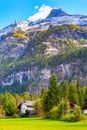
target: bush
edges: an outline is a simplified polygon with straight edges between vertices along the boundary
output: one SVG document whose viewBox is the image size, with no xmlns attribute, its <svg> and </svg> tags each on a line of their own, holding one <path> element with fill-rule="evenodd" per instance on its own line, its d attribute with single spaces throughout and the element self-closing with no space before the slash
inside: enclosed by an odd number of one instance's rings
<svg viewBox="0 0 87 130">
<path fill-rule="evenodd" d="M 50 118 L 54 120 L 60 119 L 62 116 L 62 105 L 60 103 L 58 106 L 54 107 L 50 110 Z"/>
<path fill-rule="evenodd" d="M 20 31 L 15 31 L 13 35 L 13 36 L 18 38 L 18 39 L 22 40 L 26 39 L 26 37 L 24 33 L 25 32 L 18 30 Z"/>
<path fill-rule="evenodd" d="M 76 109 L 75 107 L 74 113 L 72 117 L 72 121 L 76 122 L 81 120 L 82 118 L 82 112 L 80 108 L 81 107 L 77 107 Z"/>
<path fill-rule="evenodd" d="M 66 115 L 62 117 L 61 120 L 64 121 L 68 122 L 72 122 L 72 115 Z"/>
<path fill-rule="evenodd" d="M 69 108 L 70 110 L 69 105 L 69 103 L 66 99 L 63 105 L 61 102 L 58 106 L 52 108 L 50 112 L 51 117 L 49 118 L 54 119 L 59 119 L 65 115 L 69 114 Z"/>
<path fill-rule="evenodd" d="M 50 112 L 50 118 L 54 120 L 55 120 L 59 118 L 58 113 L 58 107 L 53 107 Z"/>
</svg>

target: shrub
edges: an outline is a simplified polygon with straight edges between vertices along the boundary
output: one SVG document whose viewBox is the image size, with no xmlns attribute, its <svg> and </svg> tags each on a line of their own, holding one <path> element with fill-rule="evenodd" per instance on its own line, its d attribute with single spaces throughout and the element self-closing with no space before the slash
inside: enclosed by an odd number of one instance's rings
<svg viewBox="0 0 87 130">
<path fill-rule="evenodd" d="M 80 108 L 81 107 L 77 107 L 76 109 L 75 107 L 74 113 L 72 117 L 72 121 L 76 122 L 81 120 L 82 118 L 82 112 Z"/>
<path fill-rule="evenodd" d="M 61 118 L 62 116 L 62 104 L 58 104 L 60 105 L 53 107 L 50 111 L 50 118 L 56 120 Z"/>
<path fill-rule="evenodd" d="M 22 40 L 26 39 L 26 37 L 24 33 L 25 32 L 18 30 L 20 31 L 15 31 L 13 35 L 13 36 L 18 38 L 18 39 Z"/>
<path fill-rule="evenodd" d="M 54 120 L 58 119 L 59 117 L 58 111 L 58 107 L 53 107 L 50 111 L 50 118 Z"/>
<path fill-rule="evenodd" d="M 72 122 L 72 115 L 66 115 L 62 117 L 61 120 L 64 121 L 68 122 Z"/>
</svg>

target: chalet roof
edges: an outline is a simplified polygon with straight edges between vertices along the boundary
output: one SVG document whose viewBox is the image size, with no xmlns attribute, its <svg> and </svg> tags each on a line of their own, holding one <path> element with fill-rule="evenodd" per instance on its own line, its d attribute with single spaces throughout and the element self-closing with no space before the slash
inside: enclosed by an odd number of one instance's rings
<svg viewBox="0 0 87 130">
<path fill-rule="evenodd" d="M 69 103 L 70 107 L 75 108 L 79 107 L 78 106 L 78 105 L 71 102 Z"/>
<path fill-rule="evenodd" d="M 31 106 L 32 107 L 34 105 L 35 101 L 25 101 L 21 104 L 24 104 L 26 106 Z"/>
<path fill-rule="evenodd" d="M 28 107 L 33 107 L 33 106 L 35 102 L 36 101 L 25 101 L 21 103 L 20 103 L 18 107 L 20 110 L 21 105 L 24 105 Z"/>
</svg>

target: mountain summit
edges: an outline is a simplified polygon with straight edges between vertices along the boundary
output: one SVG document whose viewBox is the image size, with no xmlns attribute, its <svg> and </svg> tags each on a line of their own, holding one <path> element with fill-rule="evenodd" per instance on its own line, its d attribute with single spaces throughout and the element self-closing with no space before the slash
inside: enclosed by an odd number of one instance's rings
<svg viewBox="0 0 87 130">
<path fill-rule="evenodd" d="M 44 24 L 56 26 L 55 25 L 72 24 L 75 24 L 83 27 L 87 27 L 87 16 L 81 15 L 75 15 L 77 14 L 73 15 L 69 14 L 65 12 L 60 8 L 51 8 L 50 6 L 42 5 L 41 7 L 37 12 L 37 13 L 32 16 L 31 15 L 28 19 L 30 27 L 31 26 L 39 24 L 41 25 L 41 24 L 43 25 Z"/>
<path fill-rule="evenodd" d="M 64 16 L 68 16 L 68 14 L 63 11 L 62 10 L 61 8 L 57 9 L 58 8 L 53 8 L 55 9 L 52 9 L 50 13 L 47 17 L 47 18 L 58 17 Z"/>
<path fill-rule="evenodd" d="M 61 10 L 63 9 L 59 8 L 51 8 L 50 6 L 42 5 L 40 9 L 39 9 L 37 13 L 32 16 L 30 16 L 28 20 L 31 22 L 35 22 L 36 21 L 50 18 L 63 16 L 67 16 L 68 14 Z"/>
<path fill-rule="evenodd" d="M 6 35 L 9 32 L 15 30 L 19 30 L 19 29 L 23 31 L 26 31 L 32 28 L 37 28 L 35 27 L 41 26 L 45 28 L 47 27 L 47 29 L 50 25 L 55 26 L 60 26 L 66 24 L 75 24 L 82 27 L 87 27 L 87 16 L 83 15 L 71 15 L 65 12 L 60 8 L 53 8 L 49 6 L 43 5 L 42 5 L 34 15 L 29 17 L 28 20 L 24 21 L 17 22 L 16 20 L 13 24 L 11 24 L 8 26 L 0 30 L 0 38 L 2 35 Z"/>
<path fill-rule="evenodd" d="M 52 9 L 50 6 L 48 6 L 42 5 L 38 11 L 37 13 L 32 16 L 31 16 L 27 19 L 31 22 L 38 21 L 36 20 L 41 20 L 47 18 L 47 17 L 50 13 Z"/>
</svg>

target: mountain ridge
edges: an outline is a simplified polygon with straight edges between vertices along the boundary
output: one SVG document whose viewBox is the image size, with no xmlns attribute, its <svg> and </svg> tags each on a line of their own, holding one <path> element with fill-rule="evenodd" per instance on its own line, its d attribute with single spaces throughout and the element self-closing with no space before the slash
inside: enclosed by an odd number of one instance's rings
<svg viewBox="0 0 87 130">
<path fill-rule="evenodd" d="M 60 8 L 51 8 L 50 6 L 42 5 L 38 11 L 37 12 L 37 13 L 32 16 L 29 17 L 28 20 L 24 21 L 17 22 L 16 20 L 13 24 L 7 26 L 0 30 L 0 36 L 5 34 L 12 30 L 19 29 L 26 31 L 29 29 L 34 28 L 40 25 L 41 26 L 47 25 L 49 27 L 51 25 L 55 26 L 60 25 L 58 26 L 65 24 L 75 24 L 83 27 L 87 27 L 87 16 L 85 15 L 71 15 L 65 12 Z"/>
</svg>

